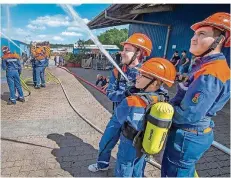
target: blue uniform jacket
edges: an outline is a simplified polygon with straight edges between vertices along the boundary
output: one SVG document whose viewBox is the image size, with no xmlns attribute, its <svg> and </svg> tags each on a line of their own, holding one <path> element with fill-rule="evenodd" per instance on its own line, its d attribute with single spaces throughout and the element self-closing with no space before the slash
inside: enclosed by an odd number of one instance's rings
<svg viewBox="0 0 231 178">
<path fill-rule="evenodd" d="M 146 112 L 146 108 L 148 105 L 148 101 L 146 101 L 139 96 L 133 95 L 124 99 L 118 106 L 115 113 L 118 120 L 121 125 L 125 124 L 124 123 L 124 122 L 128 122 L 132 127 L 138 131 L 140 131 L 144 130 L 143 126 L 143 122 L 144 116 Z M 145 93 L 147 94 L 154 100 L 154 104 L 158 102 L 158 95 L 155 93 Z"/>
<path fill-rule="evenodd" d="M 116 102 L 117 104 L 121 102 L 125 97 L 125 90 L 128 88 L 127 83 L 123 76 L 121 75 L 120 81 L 118 86 L 117 88 L 118 71 L 117 69 L 113 69 L 109 80 L 109 84 L 107 90 L 106 89 L 106 94 L 108 97 L 112 102 Z M 139 73 L 137 69 L 128 67 L 126 71 L 124 72 L 128 79 L 133 82 L 135 83 L 136 77 L 138 74 Z M 135 67 L 139 67 L 142 65 L 140 64 Z"/>
<path fill-rule="evenodd" d="M 35 60 L 34 64 L 36 68 L 37 67 L 47 67 L 48 65 L 48 60 L 49 59 L 45 58 L 41 60 Z"/>
<path fill-rule="evenodd" d="M 206 127 L 214 127 L 213 121 L 211 121 L 211 117 L 216 115 L 216 112 L 220 111 L 226 103 L 230 98 L 230 70 L 227 64 L 225 57 L 222 53 L 219 53 L 201 58 L 199 63 L 193 67 L 189 75 L 189 79 L 187 82 L 179 84 L 179 89 L 177 95 L 172 101 L 175 110 L 173 118 L 173 125 L 182 128 L 186 128 L 194 130 L 199 130 L 203 131 Z"/>
<path fill-rule="evenodd" d="M 20 57 L 16 54 L 10 54 L 12 53 L 4 55 L 3 54 L 2 61 L 2 69 L 7 71 L 18 70 L 19 73 L 21 73 L 21 66 L 19 58 Z"/>
</svg>

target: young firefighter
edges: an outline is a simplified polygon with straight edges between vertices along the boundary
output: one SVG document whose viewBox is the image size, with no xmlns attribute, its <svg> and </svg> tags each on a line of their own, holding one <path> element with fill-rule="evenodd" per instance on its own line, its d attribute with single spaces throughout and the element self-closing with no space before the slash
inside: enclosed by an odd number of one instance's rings
<svg viewBox="0 0 231 178">
<path fill-rule="evenodd" d="M 36 84 L 35 89 L 40 89 L 40 87 L 45 87 L 45 67 L 49 66 L 48 65 L 48 61 L 45 50 L 40 47 L 36 49 L 35 54 L 35 59 L 36 59 L 34 63 L 35 69 Z"/>
<path fill-rule="evenodd" d="M 123 67 L 122 68 L 129 81 L 135 82 L 136 77 L 138 74 L 138 70 L 134 67 L 140 67 L 140 62 L 144 56 L 150 56 L 152 49 L 152 43 L 150 39 L 145 35 L 141 33 L 135 33 L 129 37 L 125 42 L 121 43 L 124 48 L 121 54 Z M 89 165 L 88 169 L 92 172 L 96 172 L 100 170 L 108 170 L 111 153 L 112 150 L 115 146 L 119 139 L 120 134 L 121 130 L 121 126 L 118 121 L 116 116 L 113 113 L 113 115 L 106 127 L 106 129 L 100 141 L 99 146 L 99 151 L 97 161 L 95 164 Z M 114 69 L 109 80 L 109 84 L 106 91 L 108 97 L 113 103 L 115 107 L 131 92 L 131 93 L 135 91 L 134 89 L 129 90 L 131 91 L 125 92 L 129 86 L 123 76 L 119 73 L 117 69 Z"/>
<path fill-rule="evenodd" d="M 175 111 L 174 113 L 172 126 L 169 133 L 165 151 L 163 157 L 161 172 L 161 177 L 193 177 L 195 170 L 195 164 L 210 147 L 214 139 L 213 131 L 214 123 L 211 118 L 216 115 L 216 112 L 220 111 L 229 100 L 230 98 L 230 69 L 227 64 L 225 56 L 221 52 L 222 47 L 230 47 L 230 13 L 219 12 L 214 14 L 202 21 L 191 26 L 191 28 L 194 32 L 194 35 L 191 40 L 190 52 L 199 58 L 189 74 L 188 81 L 179 84 L 177 94 L 171 101 Z"/>
<path fill-rule="evenodd" d="M 176 70 L 173 64 L 167 60 L 162 58 L 153 58 L 145 62 L 139 70 L 140 74 L 137 78 L 135 86 L 139 92 L 126 98 L 120 103 L 116 109 L 115 115 L 118 120 L 120 125 L 122 125 L 122 132 L 120 136 L 120 140 L 119 149 L 117 155 L 117 159 L 115 171 L 115 176 L 120 177 L 143 177 L 145 165 L 145 155 L 139 156 L 139 151 L 133 146 L 133 142 L 135 137 L 139 131 L 144 131 L 144 117 L 146 113 L 148 106 L 163 100 L 164 99 L 160 99 L 159 91 L 162 84 L 167 84 L 170 88 L 174 82 L 176 75 Z"/>
<path fill-rule="evenodd" d="M 20 58 L 18 54 L 14 54 L 10 52 L 9 48 L 7 46 L 3 46 L 2 49 L 3 54 L 2 59 L 2 69 L 5 70 L 6 70 L 6 74 L 8 86 L 9 86 L 10 96 L 9 100 L 7 104 L 10 105 L 16 104 L 16 100 L 20 101 L 21 102 L 25 102 L 25 101 L 21 85 L 20 81 L 21 67 L 20 61 L 19 58 Z M 19 95 L 18 98 L 16 98 L 15 93 L 15 87 L 17 90 Z"/>
</svg>

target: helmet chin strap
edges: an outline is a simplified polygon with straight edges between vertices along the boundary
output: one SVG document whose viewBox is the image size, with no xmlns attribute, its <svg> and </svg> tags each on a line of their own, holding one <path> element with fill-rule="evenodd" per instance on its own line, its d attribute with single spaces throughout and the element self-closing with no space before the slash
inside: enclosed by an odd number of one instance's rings
<svg viewBox="0 0 231 178">
<path fill-rule="evenodd" d="M 143 75 L 143 77 L 150 79 L 151 81 L 142 89 L 140 90 L 144 91 L 154 82 L 158 79 L 154 78 L 152 79 Z"/>
<path fill-rule="evenodd" d="M 225 32 L 223 31 L 220 35 L 210 46 L 205 52 L 199 55 L 193 55 L 197 57 L 202 57 L 206 55 L 212 51 L 218 46 L 221 41 L 225 36 Z"/>
<path fill-rule="evenodd" d="M 137 57 L 139 50 L 140 49 L 137 49 L 131 59 L 129 63 L 125 65 L 130 66 L 132 63 Z"/>
</svg>

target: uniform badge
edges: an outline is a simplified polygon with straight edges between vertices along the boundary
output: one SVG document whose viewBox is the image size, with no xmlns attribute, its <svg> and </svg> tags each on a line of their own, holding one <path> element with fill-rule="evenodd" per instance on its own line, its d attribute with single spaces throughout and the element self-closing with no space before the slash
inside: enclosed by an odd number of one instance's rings
<svg viewBox="0 0 231 178">
<path fill-rule="evenodd" d="M 192 99 L 192 102 L 196 104 L 196 102 L 197 104 L 200 96 L 200 93 L 196 93 Z"/>
</svg>

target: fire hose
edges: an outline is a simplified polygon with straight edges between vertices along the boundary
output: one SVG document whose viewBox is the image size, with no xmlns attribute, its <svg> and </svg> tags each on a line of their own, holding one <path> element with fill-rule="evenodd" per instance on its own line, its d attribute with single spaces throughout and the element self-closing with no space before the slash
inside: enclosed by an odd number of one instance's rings
<svg viewBox="0 0 231 178">
<path fill-rule="evenodd" d="M 31 95 L 31 91 L 28 86 L 27 84 L 30 82 L 33 82 L 33 78 L 31 77 L 25 78 L 23 79 L 21 75 L 20 77 L 20 81 L 22 86 L 28 93 L 29 94 L 24 97 L 27 97 Z M 46 82 L 46 83 L 50 83 L 48 82 L 53 81 L 57 84 L 59 84 L 59 82 L 57 78 L 47 70 L 45 70 L 45 73 L 47 77 Z"/>
</svg>

